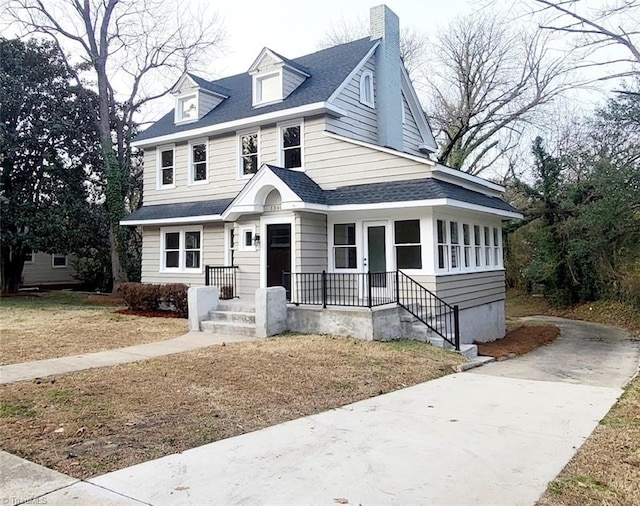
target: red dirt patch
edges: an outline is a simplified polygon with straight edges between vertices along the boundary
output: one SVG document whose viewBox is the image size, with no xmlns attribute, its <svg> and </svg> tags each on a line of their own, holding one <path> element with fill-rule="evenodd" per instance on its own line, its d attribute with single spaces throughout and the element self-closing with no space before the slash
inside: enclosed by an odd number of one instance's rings
<svg viewBox="0 0 640 506">
<path fill-rule="evenodd" d="M 143 311 L 139 311 L 128 309 L 120 309 L 115 311 L 116 313 L 130 315 L 148 317 L 176 318 L 185 318 L 176 311 L 164 310 Z"/>
<path fill-rule="evenodd" d="M 560 328 L 550 325 L 537 325 L 535 326 L 521 326 L 508 332 L 504 338 L 488 343 L 484 343 L 474 342 L 478 347 L 478 354 L 485 356 L 491 356 L 497 359 L 503 359 L 525 354 L 541 346 L 548 345 L 552 343 L 560 334 Z"/>
<path fill-rule="evenodd" d="M 123 305 L 124 303 L 122 298 L 118 296 L 107 294 L 94 294 L 87 296 L 87 302 L 92 304 L 105 305 Z"/>
</svg>

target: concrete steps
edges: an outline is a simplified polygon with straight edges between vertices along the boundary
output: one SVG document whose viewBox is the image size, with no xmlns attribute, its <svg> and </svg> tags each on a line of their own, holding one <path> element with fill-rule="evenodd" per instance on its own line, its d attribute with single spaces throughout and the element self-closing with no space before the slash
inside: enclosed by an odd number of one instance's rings
<svg viewBox="0 0 640 506">
<path fill-rule="evenodd" d="M 405 329 L 405 334 L 407 338 L 421 342 L 427 343 L 438 347 L 454 351 L 454 346 L 439 335 L 422 322 L 409 313 L 407 313 L 401 316 L 401 321 Z M 475 359 L 478 355 L 477 346 L 474 344 L 465 344 L 461 343 L 459 353 L 463 355 L 466 359 L 471 360 Z M 437 328 L 441 325 L 441 322 L 431 317 L 430 324 Z M 447 337 L 453 342 L 455 337 L 449 334 Z"/>
<path fill-rule="evenodd" d="M 218 309 L 209 311 L 209 319 L 201 322 L 200 327 L 203 332 L 227 335 L 244 336 L 254 337 L 256 328 L 255 319 L 255 305 L 243 301 L 235 300 L 219 301 Z"/>
</svg>

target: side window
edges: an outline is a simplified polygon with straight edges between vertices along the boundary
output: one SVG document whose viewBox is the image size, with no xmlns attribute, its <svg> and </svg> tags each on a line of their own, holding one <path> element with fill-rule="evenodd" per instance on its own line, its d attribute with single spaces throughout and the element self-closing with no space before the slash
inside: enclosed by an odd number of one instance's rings
<svg viewBox="0 0 640 506">
<path fill-rule="evenodd" d="M 422 254 L 420 236 L 420 220 L 404 220 L 394 222 L 394 239 L 396 251 L 396 263 L 398 269 L 422 269 Z"/>
<path fill-rule="evenodd" d="M 444 270 L 448 270 L 449 246 L 447 236 L 447 230 L 446 221 L 442 220 L 437 220 L 437 238 L 438 260 L 438 268 Z"/>
<path fill-rule="evenodd" d="M 52 267 L 55 268 L 66 268 L 67 266 L 67 256 L 64 254 L 56 253 L 52 255 Z"/>
<path fill-rule="evenodd" d="M 256 173 L 258 169 L 258 132 L 251 132 L 249 133 L 239 135 L 239 177 L 248 176 Z"/>
<path fill-rule="evenodd" d="M 480 226 L 474 224 L 474 246 L 475 266 L 479 268 L 482 264 L 482 258 L 481 235 L 481 231 Z"/>
<path fill-rule="evenodd" d="M 174 162 L 175 154 L 174 147 L 170 147 L 166 148 L 158 148 L 158 187 L 162 188 L 165 187 L 173 187 L 175 180 L 175 167 Z"/>
<path fill-rule="evenodd" d="M 195 183 L 208 181 L 207 154 L 207 142 L 205 141 L 190 144 L 190 182 Z"/>
<path fill-rule="evenodd" d="M 360 80 L 360 102 L 363 104 L 373 108 L 375 107 L 374 91 L 373 80 L 373 75 L 370 71 L 366 71 L 362 73 Z"/>
<path fill-rule="evenodd" d="M 295 125 L 283 126 L 281 129 L 281 158 L 283 167 L 289 169 L 302 167 L 302 128 L 300 123 Z"/>
<path fill-rule="evenodd" d="M 471 246 L 471 232 L 469 224 L 463 224 L 463 236 L 464 252 L 463 256 L 464 264 L 464 268 L 467 269 L 471 267 L 471 257 L 472 253 Z"/>
<path fill-rule="evenodd" d="M 492 257 L 491 252 L 491 242 L 490 227 L 484 227 L 484 250 L 485 266 L 490 266 Z"/>
<path fill-rule="evenodd" d="M 460 260 L 460 248 L 459 231 L 458 222 L 450 222 L 450 250 L 451 256 L 450 269 L 455 270 L 460 269 L 461 265 Z"/>
<path fill-rule="evenodd" d="M 354 269 L 357 267 L 356 250 L 356 244 L 355 223 L 348 223 L 346 224 L 334 224 L 333 244 L 334 256 L 334 265 L 336 269 Z"/>
</svg>

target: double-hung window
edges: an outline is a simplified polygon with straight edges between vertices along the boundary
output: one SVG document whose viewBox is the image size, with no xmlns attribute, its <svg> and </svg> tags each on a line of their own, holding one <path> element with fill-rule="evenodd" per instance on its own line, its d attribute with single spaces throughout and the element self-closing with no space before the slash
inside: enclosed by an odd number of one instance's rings
<svg viewBox="0 0 640 506">
<path fill-rule="evenodd" d="M 158 187 L 162 188 L 165 187 L 174 187 L 175 179 L 175 166 L 174 162 L 175 156 L 174 146 L 158 148 Z"/>
<path fill-rule="evenodd" d="M 166 229 L 162 230 L 162 250 L 161 252 L 162 270 L 167 271 L 201 271 L 202 263 L 202 229 L 198 227 L 179 229 Z"/>
<path fill-rule="evenodd" d="M 498 228 L 493 228 L 493 253 L 494 251 L 493 260 L 494 266 L 500 266 L 500 236 L 499 238 L 500 232 Z"/>
<path fill-rule="evenodd" d="M 208 179 L 208 166 L 207 161 L 208 157 L 207 152 L 207 141 L 205 140 L 192 142 L 190 145 L 190 183 L 205 183 Z"/>
<path fill-rule="evenodd" d="M 481 231 L 480 226 L 474 224 L 474 246 L 475 266 L 479 268 L 482 264 L 482 258 L 481 235 Z"/>
<path fill-rule="evenodd" d="M 420 236 L 420 220 L 404 220 L 394 222 L 394 234 L 396 253 L 396 263 L 398 269 L 422 269 L 422 254 Z"/>
<path fill-rule="evenodd" d="M 238 136 L 239 142 L 240 166 L 240 176 L 249 176 L 256 173 L 258 169 L 258 132 L 249 132 Z"/>
<path fill-rule="evenodd" d="M 492 257 L 491 252 L 491 242 L 490 227 L 484 227 L 484 248 L 485 266 L 490 266 Z"/>
<path fill-rule="evenodd" d="M 444 270 L 448 270 L 449 244 L 447 238 L 447 225 L 446 221 L 442 220 L 437 220 L 437 240 L 438 262 L 438 268 Z"/>
<path fill-rule="evenodd" d="M 451 256 L 450 269 L 455 270 L 460 269 L 461 265 L 459 231 L 458 222 L 452 222 L 449 222 L 450 228 L 450 250 Z"/>
<path fill-rule="evenodd" d="M 465 223 L 463 226 L 463 242 L 464 248 L 463 259 L 464 263 L 463 264 L 465 269 L 471 268 L 471 258 L 472 254 L 471 243 L 471 234 L 470 225 Z"/>
<path fill-rule="evenodd" d="M 337 269 L 354 269 L 357 267 L 356 252 L 356 231 L 355 223 L 348 223 L 344 224 L 334 224 L 333 233 L 334 267 Z"/>
<path fill-rule="evenodd" d="M 290 169 L 301 168 L 302 166 L 302 123 L 295 123 L 281 126 L 281 161 L 284 168 Z"/>
</svg>

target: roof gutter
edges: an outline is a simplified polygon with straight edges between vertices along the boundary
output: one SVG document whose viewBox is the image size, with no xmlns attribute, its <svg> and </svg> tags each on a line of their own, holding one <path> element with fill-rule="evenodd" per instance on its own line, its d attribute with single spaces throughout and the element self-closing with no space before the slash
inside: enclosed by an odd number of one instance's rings
<svg viewBox="0 0 640 506">
<path fill-rule="evenodd" d="M 322 101 L 297 107 L 227 122 L 200 127 L 146 139 L 138 140 L 134 140 L 130 146 L 141 148 L 180 141 L 199 136 L 221 134 L 259 125 L 272 123 L 275 121 L 283 121 L 300 117 L 301 115 L 326 114 L 336 117 L 346 116 L 347 112 L 343 109 L 326 101 Z"/>
</svg>

